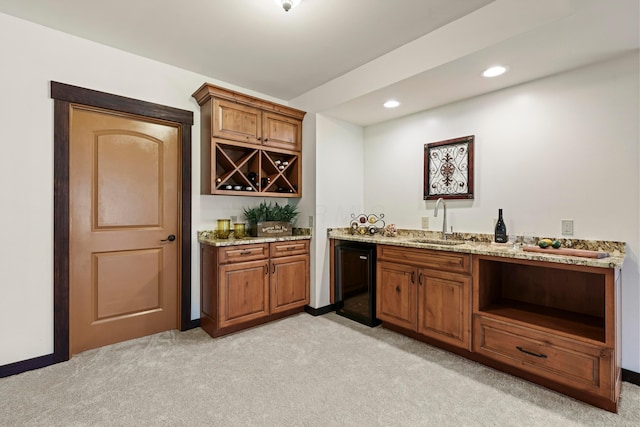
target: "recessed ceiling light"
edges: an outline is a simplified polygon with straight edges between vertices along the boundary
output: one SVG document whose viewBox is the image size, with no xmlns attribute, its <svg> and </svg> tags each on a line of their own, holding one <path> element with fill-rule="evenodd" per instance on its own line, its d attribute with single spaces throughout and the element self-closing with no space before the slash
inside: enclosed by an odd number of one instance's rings
<svg viewBox="0 0 640 427">
<path fill-rule="evenodd" d="M 499 66 L 493 66 L 488 68 L 483 72 L 483 76 L 486 77 L 495 77 L 501 75 L 507 71 L 507 68 L 503 66 L 497 65 Z"/>
<path fill-rule="evenodd" d="M 388 100 L 382 105 L 387 108 L 395 108 L 399 106 L 400 104 L 398 101 L 394 100 Z"/>
</svg>

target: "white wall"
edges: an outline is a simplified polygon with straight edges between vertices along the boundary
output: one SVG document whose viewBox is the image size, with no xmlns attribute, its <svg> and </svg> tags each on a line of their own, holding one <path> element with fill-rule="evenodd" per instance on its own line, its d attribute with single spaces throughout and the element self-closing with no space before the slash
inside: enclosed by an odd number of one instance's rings
<svg viewBox="0 0 640 427">
<path fill-rule="evenodd" d="M 449 223 L 458 231 L 491 233 L 498 208 L 503 208 L 508 232 L 520 234 L 527 231 L 547 236 L 561 236 L 561 219 L 573 219 L 575 238 L 627 241 L 627 254 L 623 270 L 622 343 L 623 368 L 640 372 L 640 279 L 638 259 L 640 251 L 639 164 L 639 90 L 638 51 L 608 62 L 535 81 L 515 87 L 365 128 L 365 207 L 367 211 L 384 212 L 388 220 L 404 228 L 420 228 L 420 216 L 430 216 L 430 229 L 440 230 L 442 217 L 433 218 L 434 202 L 422 201 L 424 144 L 467 135 L 475 135 L 475 198 L 471 201 L 447 201 Z"/>
<path fill-rule="evenodd" d="M 348 226 L 351 219 L 351 214 L 361 214 L 364 209 L 364 197 L 362 189 L 364 188 L 364 157 L 363 144 L 364 136 L 362 127 L 317 114 L 316 119 L 316 189 L 316 232 L 314 236 L 315 258 L 315 277 L 312 286 L 311 306 L 318 308 L 329 304 L 330 291 L 329 286 L 329 243 L 326 233 L 327 228 Z"/>
<path fill-rule="evenodd" d="M 52 80 L 188 110 L 194 111 L 192 171 L 193 175 L 192 258 L 192 318 L 199 318 L 199 253 L 196 235 L 197 230 L 212 228 L 216 218 L 242 214 L 242 207 L 256 205 L 263 199 L 256 197 L 199 196 L 200 152 L 200 131 L 199 106 L 190 95 L 206 81 L 280 103 L 284 102 L 233 85 L 75 37 L 0 13 L 0 52 L 3 58 L 0 85 L 0 139 L 4 150 L 0 160 L 0 186 L 2 198 L 0 213 L 4 242 L 0 247 L 0 365 L 49 354 L 53 351 L 53 104 L 50 98 L 49 85 Z M 275 199 L 281 203 L 287 203 L 285 199 Z"/>
</svg>

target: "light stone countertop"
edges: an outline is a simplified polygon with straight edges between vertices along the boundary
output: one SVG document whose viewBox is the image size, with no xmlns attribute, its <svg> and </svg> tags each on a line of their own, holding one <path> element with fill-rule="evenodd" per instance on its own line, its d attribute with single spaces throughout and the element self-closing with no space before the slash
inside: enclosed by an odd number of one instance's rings
<svg viewBox="0 0 640 427">
<path fill-rule="evenodd" d="M 463 240 L 464 244 L 452 245 L 446 245 L 430 243 L 420 243 L 411 240 L 418 238 L 439 239 L 441 234 L 437 232 L 417 230 L 398 230 L 397 237 L 386 237 L 380 234 L 368 235 L 351 234 L 350 228 L 329 228 L 326 235 L 331 239 L 427 249 L 454 252 L 485 255 L 517 259 L 551 262 L 555 263 L 617 269 L 622 268 L 625 255 L 625 242 L 597 241 L 589 241 L 573 239 L 560 239 L 563 243 L 563 247 L 578 249 L 596 250 L 610 253 L 609 257 L 601 259 L 523 251 L 521 244 L 498 244 L 491 241 L 493 236 L 488 234 L 462 233 L 456 233 L 448 238 L 452 240 Z"/>
<path fill-rule="evenodd" d="M 220 247 L 225 246 L 243 245 L 278 242 L 284 241 L 307 240 L 311 239 L 311 234 L 310 229 L 300 228 L 294 228 L 293 231 L 294 235 L 290 236 L 268 237 L 252 237 L 248 236 L 241 239 L 235 239 L 232 235 L 226 239 L 217 238 L 215 230 L 210 230 L 198 231 L 198 239 L 199 243 Z"/>
</svg>

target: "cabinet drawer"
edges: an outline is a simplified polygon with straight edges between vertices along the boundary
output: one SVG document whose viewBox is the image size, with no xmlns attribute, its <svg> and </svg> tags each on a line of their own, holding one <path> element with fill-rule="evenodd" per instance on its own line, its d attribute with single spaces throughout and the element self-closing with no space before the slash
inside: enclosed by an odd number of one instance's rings
<svg viewBox="0 0 640 427">
<path fill-rule="evenodd" d="M 612 399 L 612 350 L 606 348 L 558 337 L 553 335 L 476 315 L 474 321 L 473 347 L 474 351 L 496 360 L 573 387 L 603 395 Z"/>
<path fill-rule="evenodd" d="M 378 250 L 377 255 L 378 259 L 383 259 L 412 265 L 420 267 L 433 269 L 443 271 L 462 273 L 470 273 L 471 265 L 471 259 L 469 254 L 423 249 L 412 248 L 382 245 L 378 245 Z"/>
<path fill-rule="evenodd" d="M 224 247 L 220 247 L 219 250 L 218 260 L 220 264 L 257 260 L 261 259 L 265 259 L 269 257 L 269 245 L 265 243 L 266 244 L 245 245 L 241 245 Z"/>
<path fill-rule="evenodd" d="M 298 240 L 296 241 L 288 241 L 271 243 L 270 246 L 271 246 L 270 251 L 271 257 L 278 257 L 294 255 L 305 254 L 309 252 L 309 240 Z"/>
</svg>

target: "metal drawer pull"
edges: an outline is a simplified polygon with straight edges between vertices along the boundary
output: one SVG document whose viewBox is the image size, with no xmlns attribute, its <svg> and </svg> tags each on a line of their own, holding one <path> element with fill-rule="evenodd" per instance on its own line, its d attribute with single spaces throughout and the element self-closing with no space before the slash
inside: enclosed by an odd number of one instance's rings
<svg viewBox="0 0 640 427">
<path fill-rule="evenodd" d="M 294 246 L 291 246 L 287 247 L 287 250 L 294 250 L 298 247 Z"/>
<path fill-rule="evenodd" d="M 541 358 L 547 358 L 547 356 L 546 354 L 530 352 L 531 351 L 526 350 L 519 346 L 516 346 L 516 349 L 526 354 Z"/>
<path fill-rule="evenodd" d="M 247 255 L 252 253 L 252 251 L 248 250 L 244 250 L 246 251 L 242 251 L 241 250 L 240 255 Z"/>
</svg>

